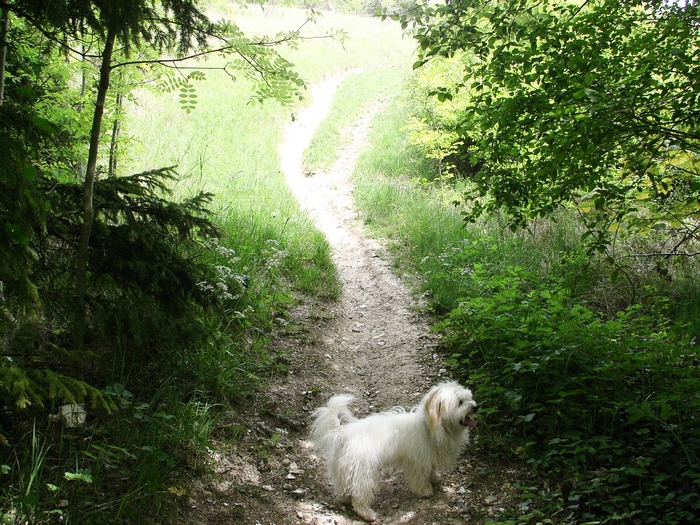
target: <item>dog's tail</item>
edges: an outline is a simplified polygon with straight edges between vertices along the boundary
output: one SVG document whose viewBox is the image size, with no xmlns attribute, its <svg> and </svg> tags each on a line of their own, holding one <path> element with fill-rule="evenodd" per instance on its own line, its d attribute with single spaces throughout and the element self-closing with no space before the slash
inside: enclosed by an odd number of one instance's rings
<svg viewBox="0 0 700 525">
<path fill-rule="evenodd" d="M 335 448 L 333 445 L 340 433 L 341 426 L 345 424 L 351 423 L 357 420 L 348 407 L 355 399 L 354 395 L 346 394 L 334 396 L 330 399 L 325 407 L 318 408 L 312 415 L 315 420 L 311 429 L 311 438 L 321 450 L 327 451 Z"/>
</svg>

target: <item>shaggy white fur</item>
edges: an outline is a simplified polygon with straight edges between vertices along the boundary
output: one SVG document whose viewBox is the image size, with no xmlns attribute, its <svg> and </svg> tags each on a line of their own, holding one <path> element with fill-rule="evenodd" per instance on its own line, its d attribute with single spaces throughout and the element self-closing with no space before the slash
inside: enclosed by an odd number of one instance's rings
<svg viewBox="0 0 700 525">
<path fill-rule="evenodd" d="M 316 410 L 313 415 L 315 419 L 311 432 L 312 439 L 327 458 L 328 472 L 336 495 L 343 503 L 351 503 L 356 513 L 367 521 L 375 521 L 377 516 L 371 505 L 378 487 L 382 467 L 394 465 L 403 469 L 410 488 L 417 496 L 430 497 L 433 493 L 432 483 L 440 481 L 438 471 L 452 468 L 469 437 L 468 429 L 477 426 L 471 417 L 477 410 L 471 391 L 454 382 L 436 385 L 427 393 L 418 406 L 409 411 L 399 407 L 358 420 L 348 407 L 355 398 L 347 394 L 332 397 L 326 406 Z"/>
</svg>

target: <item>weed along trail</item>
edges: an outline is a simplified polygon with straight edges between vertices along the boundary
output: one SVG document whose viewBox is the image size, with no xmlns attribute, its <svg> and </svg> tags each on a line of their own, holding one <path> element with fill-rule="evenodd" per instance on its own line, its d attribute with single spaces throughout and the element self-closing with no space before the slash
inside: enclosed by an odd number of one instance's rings
<svg viewBox="0 0 700 525">
<path fill-rule="evenodd" d="M 273 344 L 289 354 L 289 374 L 274 378 L 254 406 L 246 407 L 243 437 L 235 441 L 222 439 L 211 454 L 217 476 L 199 479 L 189 492 L 188 509 L 182 509 L 188 523 L 284 525 L 291 524 L 353 524 L 366 523 L 349 507 L 335 500 L 322 459 L 309 440 L 311 413 L 335 394 L 352 393 L 357 399 L 352 409 L 359 416 L 401 405 L 407 408 L 416 405 L 433 384 L 449 379 L 435 351 L 436 341 L 409 290 L 392 272 L 389 264 L 378 256 L 382 246 L 363 235 L 353 204 L 351 176 L 354 164 L 366 141 L 372 118 L 383 106 L 385 100 L 368 101 L 362 117 L 345 131 L 348 139 L 335 164 L 327 172 L 304 173 L 301 156 L 327 112 L 343 77 L 332 77 L 312 90 L 312 102 L 288 127 L 280 152 L 283 170 L 291 190 L 330 242 L 343 287 L 339 300 L 330 303 L 308 302 L 295 308 L 289 323 Z M 500 477 L 489 479 L 494 467 L 474 458 L 476 447 L 467 447 L 454 470 L 445 475 L 440 489 L 432 498 L 420 499 L 410 493 L 402 475 L 391 471 L 385 473 L 374 506 L 381 524 L 441 524 L 476 523 L 497 512 L 512 490 Z M 478 442 L 478 429 L 471 438 Z"/>
</svg>

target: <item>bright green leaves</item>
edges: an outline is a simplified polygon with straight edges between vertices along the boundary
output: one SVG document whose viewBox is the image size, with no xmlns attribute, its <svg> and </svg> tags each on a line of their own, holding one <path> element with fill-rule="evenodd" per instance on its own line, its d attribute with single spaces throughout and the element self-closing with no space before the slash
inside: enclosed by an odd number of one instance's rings
<svg viewBox="0 0 700 525">
<path fill-rule="evenodd" d="M 541 517 L 561 513 L 565 507 L 571 521 L 596 521 L 615 513 L 623 522 L 632 522 L 641 502 L 646 522 L 686 522 L 697 513 L 696 499 L 700 470 L 694 452 L 700 444 L 698 420 L 700 378 L 691 341 L 677 334 L 685 332 L 682 326 L 673 326 L 665 315 L 666 304 L 649 288 L 642 299 L 649 306 L 633 305 L 606 319 L 581 303 L 558 278 L 545 279 L 521 268 L 506 270 L 497 265 L 475 264 L 473 259 L 486 249 L 482 244 L 473 254 L 465 250 L 465 260 L 471 261 L 464 285 L 465 296 L 437 327 L 444 334 L 455 370 L 465 370 L 482 404 L 490 409 L 484 414 L 493 437 L 503 435 L 513 454 L 539 471 L 557 479 L 559 496 L 561 487 L 567 487 L 568 497 Z M 667 497 L 669 493 L 695 495 L 680 502 Z M 609 497 L 618 492 L 626 494 L 624 498 Z M 626 492 L 634 486 L 634 498 Z M 571 503 L 583 499 L 586 506 Z"/>
<path fill-rule="evenodd" d="M 47 135 L 55 135 L 57 131 L 56 126 L 49 120 L 44 118 L 37 115 L 33 115 L 32 118 L 32 122 L 36 129 L 39 130 Z"/>
<path fill-rule="evenodd" d="M 195 108 L 197 101 L 197 96 L 195 88 L 188 82 L 180 87 L 180 94 L 179 94 L 181 109 L 185 110 L 188 113 Z"/>
<path fill-rule="evenodd" d="M 212 60 L 208 63 L 198 63 L 199 70 L 185 75 L 180 67 L 183 59 L 155 61 L 168 66 L 157 83 L 158 90 L 167 92 L 178 90 L 181 108 L 189 113 L 197 106 L 197 93 L 192 81 L 204 80 L 204 70 L 225 72 L 235 83 L 240 76 L 252 84 L 252 92 L 251 101 L 262 103 L 266 100 L 272 99 L 283 105 L 290 105 L 301 99 L 306 88 L 306 83 L 294 69 L 294 65 L 279 54 L 278 47 L 283 44 L 294 47 L 303 39 L 299 29 L 280 33 L 272 37 L 246 37 L 237 26 L 229 21 L 222 20 L 213 25 L 218 35 L 223 41 L 222 45 L 197 55 Z M 343 36 L 341 31 L 326 36 L 342 40 Z"/>
<path fill-rule="evenodd" d="M 505 210 L 514 224 L 524 224 L 533 217 L 547 216 L 563 207 L 577 208 L 585 193 L 600 187 L 595 203 L 583 217 L 597 250 L 610 242 L 610 224 L 623 225 L 631 231 L 641 218 L 678 225 L 668 230 L 669 238 L 691 240 L 693 224 L 698 210 L 680 209 L 657 181 L 682 189 L 682 201 L 695 205 L 700 194 L 692 189 L 700 174 L 695 159 L 700 152 L 700 55 L 698 13 L 696 7 L 654 4 L 641 9 L 639 2 L 625 3 L 609 0 L 580 3 L 535 3 L 525 0 L 513 0 L 484 4 L 475 0 L 469 0 L 423 10 L 403 23 L 416 25 L 414 34 L 420 48 L 417 66 L 462 53 L 463 85 L 457 87 L 469 100 L 456 127 L 460 135 L 455 142 L 462 158 L 477 158 L 481 169 L 469 178 L 474 184 L 464 200 L 476 203 L 466 218 L 474 220 L 479 214 Z M 455 86 L 435 85 L 433 91 L 439 101 L 449 101 Z M 639 183 L 654 188 L 642 202 L 636 198 Z M 674 160 L 679 154 L 688 158 L 685 166 Z"/>
<path fill-rule="evenodd" d="M 206 79 L 205 73 L 197 71 L 192 72 L 185 77 L 173 74 L 169 69 L 156 81 L 156 87 L 159 91 L 169 93 L 174 91 L 178 91 L 179 101 L 181 109 L 189 113 L 196 107 L 197 101 L 197 93 L 193 81 L 202 81 Z"/>
<path fill-rule="evenodd" d="M 89 471 L 85 470 L 80 470 L 76 472 L 64 472 L 64 478 L 69 481 L 73 481 L 78 480 L 87 483 L 93 483 L 93 476 Z"/>
</svg>

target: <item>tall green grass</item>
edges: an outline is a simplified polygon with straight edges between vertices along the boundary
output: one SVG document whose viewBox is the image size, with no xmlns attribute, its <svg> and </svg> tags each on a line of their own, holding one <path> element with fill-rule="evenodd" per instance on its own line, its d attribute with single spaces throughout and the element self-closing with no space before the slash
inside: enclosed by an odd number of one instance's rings
<svg viewBox="0 0 700 525">
<path fill-rule="evenodd" d="M 416 284 L 420 292 L 431 296 L 436 311 L 447 312 L 456 306 L 465 292 L 465 262 L 454 259 L 453 255 L 461 251 L 463 246 L 482 242 L 486 236 L 493 240 L 483 245 L 479 253 L 483 263 L 495 268 L 522 266 L 545 272 L 558 268 L 562 253 L 579 250 L 574 232 L 576 226 L 570 221 L 563 219 L 557 225 L 543 224 L 535 237 L 526 233 L 513 234 L 497 219 L 477 224 L 464 224 L 459 208 L 452 204 L 460 198 L 459 185 L 423 182 L 430 165 L 408 143 L 403 124 L 406 120 L 406 100 L 397 96 L 386 111 L 375 120 L 367 149 L 358 161 L 355 172 L 356 199 L 368 228 L 380 236 L 387 237 L 398 271 L 413 275 L 418 271 L 420 278 Z"/>
<path fill-rule="evenodd" d="M 318 169 L 324 170 L 330 168 L 338 157 L 339 148 L 348 143 L 350 136 L 346 129 L 359 119 L 372 105 L 384 103 L 399 95 L 408 70 L 404 68 L 385 69 L 381 68 L 349 73 L 339 87 L 327 117 L 319 126 L 315 133 L 310 145 L 304 153 L 304 161 L 306 168 L 312 171 Z"/>
<path fill-rule="evenodd" d="M 253 254 L 266 252 L 271 242 L 275 242 L 284 254 L 284 281 L 293 288 L 332 297 L 339 292 L 326 241 L 299 207 L 280 172 L 279 148 L 285 125 L 293 119 L 294 108 L 283 108 L 273 102 L 250 105 L 250 85 L 240 80 L 234 82 L 226 75 L 209 72 L 205 81 L 197 85 L 198 105 L 192 112 L 186 113 L 179 108 L 176 94 L 161 94 L 145 91 L 138 92 L 133 107 L 128 111 L 129 157 L 124 170 L 134 172 L 164 165 L 177 165 L 181 178 L 176 190 L 179 195 L 186 195 L 200 189 L 215 193 L 214 211 L 225 233 L 222 243 L 235 251 L 241 259 L 239 270 L 256 265 Z M 413 46 L 409 39 L 403 39 L 399 25 L 372 18 L 323 13 L 301 33 L 305 38 L 298 47 L 281 50 L 310 84 L 326 76 L 367 68 L 373 69 L 363 74 L 351 75 L 341 90 L 353 94 L 352 115 L 356 115 L 365 97 L 390 89 L 401 75 L 399 68 L 409 65 Z M 272 5 L 242 7 L 234 3 L 217 1 L 211 3 L 210 16 L 215 19 L 223 17 L 232 19 L 250 34 L 273 35 L 280 31 L 301 26 L 307 18 L 307 12 Z M 343 30 L 343 40 L 320 37 L 336 30 Z M 215 58 L 210 65 L 218 64 Z"/>
</svg>

